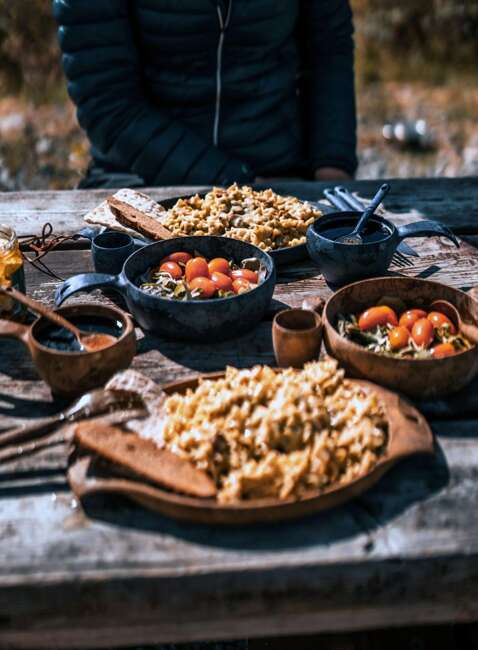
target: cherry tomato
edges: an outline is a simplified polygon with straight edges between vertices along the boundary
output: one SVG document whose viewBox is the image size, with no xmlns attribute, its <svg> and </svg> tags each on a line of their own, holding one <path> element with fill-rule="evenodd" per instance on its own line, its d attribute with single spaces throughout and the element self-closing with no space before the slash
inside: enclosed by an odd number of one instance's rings
<svg viewBox="0 0 478 650">
<path fill-rule="evenodd" d="M 199 276 L 192 279 L 189 283 L 189 287 L 191 291 L 197 289 L 201 290 L 200 298 L 207 299 L 213 297 L 216 292 L 217 288 L 213 281 L 208 278 Z"/>
<path fill-rule="evenodd" d="M 181 278 L 183 273 L 181 268 L 176 262 L 172 261 L 168 261 L 163 263 L 160 267 L 160 271 L 169 273 L 173 279 L 177 280 Z"/>
<path fill-rule="evenodd" d="M 225 274 L 217 271 L 211 273 L 211 279 L 214 284 L 218 290 L 229 291 L 233 291 L 233 283 L 232 278 Z"/>
<path fill-rule="evenodd" d="M 239 269 L 232 271 L 231 275 L 234 280 L 243 279 L 247 280 L 253 284 L 258 284 L 258 273 L 249 269 Z"/>
<path fill-rule="evenodd" d="M 394 311 L 389 306 L 376 306 L 368 309 L 361 314 L 359 318 L 359 328 L 363 331 L 369 330 L 381 325 L 389 324 L 395 327 L 398 325 L 398 320 Z"/>
<path fill-rule="evenodd" d="M 455 355 L 456 351 L 454 347 L 451 343 L 441 343 L 433 348 L 432 352 L 433 358 L 440 359 Z"/>
<path fill-rule="evenodd" d="M 177 262 L 176 263 L 185 265 L 191 258 L 192 260 L 192 255 L 186 252 L 180 251 L 179 252 L 175 252 L 169 255 L 162 260 L 161 263 L 162 264 L 169 261 Z"/>
<path fill-rule="evenodd" d="M 231 274 L 231 269 L 228 261 L 224 258 L 213 258 L 208 264 L 209 272 L 211 275 L 215 272 L 219 272 L 228 276 Z"/>
<path fill-rule="evenodd" d="M 388 334 L 388 339 L 390 343 L 392 350 L 398 350 L 404 348 L 408 345 L 410 334 L 408 329 L 404 326 L 399 326 L 392 329 Z"/>
<path fill-rule="evenodd" d="M 456 333 L 456 329 L 454 325 L 450 319 L 445 315 L 440 312 L 433 311 L 428 314 L 427 318 L 432 324 L 435 329 L 442 328 L 445 324 L 449 326 L 451 335 Z"/>
<path fill-rule="evenodd" d="M 400 316 L 399 325 L 406 327 L 410 332 L 413 326 L 417 320 L 427 317 L 427 313 L 423 310 L 419 309 L 411 309 L 406 311 Z"/>
<path fill-rule="evenodd" d="M 421 318 L 415 322 L 412 329 L 411 334 L 413 340 L 418 346 L 428 348 L 432 342 L 434 337 L 434 329 L 432 323 L 426 318 Z"/>
<path fill-rule="evenodd" d="M 188 283 L 192 281 L 195 278 L 199 277 L 208 278 L 209 275 L 208 265 L 206 259 L 201 257 L 197 257 L 188 261 L 185 268 L 185 276 Z"/>
<path fill-rule="evenodd" d="M 251 285 L 249 281 L 245 279 L 238 279 L 233 281 L 233 287 L 234 293 L 239 294 L 247 292 L 251 290 Z"/>
</svg>

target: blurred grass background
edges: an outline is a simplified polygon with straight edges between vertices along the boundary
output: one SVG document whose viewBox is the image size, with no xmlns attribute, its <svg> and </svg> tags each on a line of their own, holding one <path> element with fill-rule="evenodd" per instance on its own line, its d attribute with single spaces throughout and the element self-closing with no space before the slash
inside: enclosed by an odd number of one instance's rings
<svg viewBox="0 0 478 650">
<path fill-rule="evenodd" d="M 478 174 L 478 70 L 478 3 L 474 0 L 403 0 L 398 4 L 387 0 L 352 0 L 356 27 L 360 165 L 358 178 Z M 50 0 L 0 0 L 0 190 L 62 188 L 75 187 L 88 161 L 88 145 L 75 120 L 74 110 L 67 96 L 61 69 Z M 386 121 L 425 118 L 436 135 L 437 149 L 426 153 L 403 151 L 384 142 L 381 127 Z"/>
</svg>

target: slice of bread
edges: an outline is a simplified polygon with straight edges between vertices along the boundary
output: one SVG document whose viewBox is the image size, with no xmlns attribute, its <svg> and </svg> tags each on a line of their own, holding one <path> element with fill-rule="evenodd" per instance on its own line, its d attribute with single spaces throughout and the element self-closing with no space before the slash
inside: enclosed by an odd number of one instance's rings
<svg viewBox="0 0 478 650">
<path fill-rule="evenodd" d="M 137 236 L 137 232 L 130 228 L 123 226 L 116 218 L 106 200 L 104 201 L 84 216 L 84 222 L 97 226 L 102 226 L 112 230 L 123 232 L 132 236 Z"/>
<path fill-rule="evenodd" d="M 79 445 L 97 454 L 112 463 L 128 469 L 138 476 L 177 492 L 199 497 L 215 497 L 217 488 L 211 478 L 204 472 L 195 468 L 193 464 L 168 450 L 160 448 L 150 440 L 143 439 L 133 432 L 123 431 L 119 426 L 111 426 L 94 420 L 90 420 L 77 424 L 74 429 L 75 439 Z"/>
<path fill-rule="evenodd" d="M 170 239 L 175 236 L 159 222 L 165 213 L 164 208 L 146 195 L 134 190 L 124 189 L 119 191 L 107 199 L 108 206 L 119 223 L 128 228 L 133 229 L 151 239 L 158 240 Z"/>
</svg>

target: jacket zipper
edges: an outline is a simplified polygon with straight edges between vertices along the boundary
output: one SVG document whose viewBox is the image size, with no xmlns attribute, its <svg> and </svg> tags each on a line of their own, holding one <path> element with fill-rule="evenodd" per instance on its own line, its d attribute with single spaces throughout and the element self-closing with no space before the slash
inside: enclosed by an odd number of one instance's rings
<svg viewBox="0 0 478 650">
<path fill-rule="evenodd" d="M 216 5 L 220 29 L 220 33 L 217 50 L 216 81 L 216 90 L 215 113 L 213 129 L 213 144 L 218 147 L 219 135 L 219 127 L 221 98 L 221 81 L 222 55 L 225 33 L 226 30 L 229 24 L 231 14 L 232 0 L 229 0 L 225 20 L 223 17 L 222 11 L 220 6 Z"/>
</svg>

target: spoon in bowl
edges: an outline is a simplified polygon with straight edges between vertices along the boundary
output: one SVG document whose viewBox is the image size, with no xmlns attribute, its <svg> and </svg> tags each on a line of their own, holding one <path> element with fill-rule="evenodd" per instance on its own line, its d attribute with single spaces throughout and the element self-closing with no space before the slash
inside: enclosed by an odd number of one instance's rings
<svg viewBox="0 0 478 650">
<path fill-rule="evenodd" d="M 43 304 L 33 299 L 12 287 L 0 287 L 0 292 L 8 296 L 24 305 L 35 313 L 39 314 L 59 326 L 74 334 L 80 346 L 81 351 L 92 352 L 101 350 L 111 345 L 118 340 L 117 338 L 109 334 L 82 331 L 60 315 Z"/>
<path fill-rule="evenodd" d="M 430 309 L 443 313 L 444 315 L 448 317 L 462 334 L 471 341 L 476 344 L 478 343 L 478 326 L 471 323 L 467 323 L 462 320 L 459 310 L 449 301 L 442 299 L 438 299 L 431 303 Z"/>
<path fill-rule="evenodd" d="M 336 241 L 340 243 L 356 245 L 359 245 L 363 243 L 361 234 L 366 226 L 368 221 L 390 190 L 390 185 L 385 182 L 380 188 L 374 197 L 369 206 L 365 209 L 356 226 L 352 232 L 346 235 L 339 237 Z"/>
</svg>

